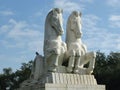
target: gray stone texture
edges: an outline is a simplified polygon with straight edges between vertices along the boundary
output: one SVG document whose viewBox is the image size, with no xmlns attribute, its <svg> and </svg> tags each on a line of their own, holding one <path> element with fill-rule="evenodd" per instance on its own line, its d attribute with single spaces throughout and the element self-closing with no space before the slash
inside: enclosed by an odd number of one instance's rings
<svg viewBox="0 0 120 90">
<path fill-rule="evenodd" d="M 93 75 L 83 75 L 75 74 L 59 73 L 50 73 L 46 74 L 48 75 L 46 78 L 46 82 L 41 84 L 40 83 L 36 83 L 30 86 L 26 86 L 19 89 L 16 90 L 105 90 L 105 86 L 103 85 L 97 85 L 96 79 L 95 79 Z"/>
<path fill-rule="evenodd" d="M 87 52 L 87 48 L 86 45 L 84 45 L 81 39 L 82 33 L 81 28 L 82 30 L 81 17 L 81 13 L 80 13 L 77 11 L 73 11 L 70 15 L 67 22 L 66 33 L 66 43 L 62 41 L 62 37 L 64 30 L 63 31 L 62 13 L 63 13 L 62 9 L 57 8 L 53 8 L 48 14 L 45 21 L 45 25 L 44 44 L 44 57 L 40 55 L 36 51 L 36 56 L 34 60 L 33 67 L 31 73 L 31 75 L 29 79 L 25 81 L 21 84 L 19 89 L 16 90 L 105 90 L 105 86 L 103 85 L 98 85 L 93 75 L 90 74 L 93 72 L 93 71 L 95 63 L 96 53 L 94 52 Z M 68 67 L 61 65 L 66 61 L 68 61 Z M 84 65 L 87 64 L 88 62 L 88 68 L 84 68 Z"/>
</svg>

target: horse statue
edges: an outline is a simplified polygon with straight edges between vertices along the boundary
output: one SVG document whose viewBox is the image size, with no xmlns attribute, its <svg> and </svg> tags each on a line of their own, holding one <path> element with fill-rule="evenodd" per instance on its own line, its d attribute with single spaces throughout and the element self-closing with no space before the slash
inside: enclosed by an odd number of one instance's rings
<svg viewBox="0 0 120 90">
<path fill-rule="evenodd" d="M 94 52 L 87 52 L 87 47 L 83 44 L 81 38 L 82 34 L 81 27 L 82 29 L 81 20 L 81 13 L 77 12 L 78 11 L 73 11 L 70 15 L 67 22 L 67 26 L 66 29 L 67 29 L 66 33 L 66 37 L 67 51 L 66 56 L 68 59 L 68 63 L 67 72 L 70 72 L 68 73 L 72 72 L 82 74 L 91 74 L 94 68 L 96 53 Z M 88 68 L 85 68 L 84 65 L 88 63 L 89 61 L 89 64 Z"/>
<path fill-rule="evenodd" d="M 64 57 L 64 52 L 65 54 L 67 47 L 66 49 L 66 44 L 63 42 L 61 37 L 63 33 L 63 27 L 62 12 L 63 12 L 62 10 L 58 8 L 55 8 L 51 10 L 48 14 L 46 18 L 45 24 L 45 28 L 44 41 L 44 56 L 47 68 L 47 70 L 51 72 L 55 72 L 57 71 L 57 67 L 62 66 L 62 64 Z"/>
</svg>

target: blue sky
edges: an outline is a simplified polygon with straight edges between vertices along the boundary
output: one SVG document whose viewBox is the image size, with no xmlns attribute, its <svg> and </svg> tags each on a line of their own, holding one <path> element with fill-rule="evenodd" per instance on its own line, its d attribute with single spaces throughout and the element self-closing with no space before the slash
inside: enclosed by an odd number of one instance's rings
<svg viewBox="0 0 120 90">
<path fill-rule="evenodd" d="M 73 10 L 77 10 L 82 12 L 82 28 L 83 36 L 82 38 L 84 43 L 86 44 L 89 51 L 97 51 L 99 50 L 107 54 L 112 51 L 116 52 L 120 52 L 120 0 L 33 0 L 0 0 L 0 72 L 1 74 L 3 68 L 11 67 L 14 71 L 20 68 L 21 63 L 30 61 L 28 60 L 33 60 L 35 56 L 35 52 L 38 51 L 42 56 L 43 54 L 43 49 L 44 29 L 45 18 L 50 9 L 51 9 L 55 7 L 58 7 L 63 9 L 63 15 L 64 23 L 63 21 L 64 27 L 64 33 L 66 29 L 66 21 L 69 15 Z M 63 36 L 63 42 L 65 39 L 65 33 Z"/>
</svg>

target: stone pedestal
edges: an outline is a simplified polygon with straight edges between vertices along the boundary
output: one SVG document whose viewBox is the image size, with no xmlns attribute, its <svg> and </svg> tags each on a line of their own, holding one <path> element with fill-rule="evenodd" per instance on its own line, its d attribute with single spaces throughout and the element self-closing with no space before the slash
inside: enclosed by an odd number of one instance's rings
<svg viewBox="0 0 120 90">
<path fill-rule="evenodd" d="M 30 85 L 30 84 L 23 87 L 17 90 L 105 90 L 105 86 L 103 85 L 98 85 L 96 81 L 96 80 L 93 75 L 82 75 L 76 74 L 60 73 L 47 73 L 45 79 L 44 78 L 45 82 L 44 83 L 40 83 L 39 81 L 36 83 Z"/>
<path fill-rule="evenodd" d="M 75 84 L 77 85 L 69 84 L 46 84 L 45 86 L 45 90 L 105 90 L 105 86 L 103 85 L 83 85 Z"/>
</svg>

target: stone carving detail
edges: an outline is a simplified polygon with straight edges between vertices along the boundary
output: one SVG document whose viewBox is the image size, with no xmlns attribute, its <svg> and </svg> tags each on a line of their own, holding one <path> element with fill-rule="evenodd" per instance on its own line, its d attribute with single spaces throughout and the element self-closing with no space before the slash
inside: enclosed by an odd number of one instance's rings
<svg viewBox="0 0 120 90">
<path fill-rule="evenodd" d="M 42 72 L 61 72 L 66 73 L 66 71 L 70 73 L 88 74 L 91 74 L 94 68 L 96 53 L 94 52 L 87 52 L 87 48 L 86 45 L 83 44 L 81 39 L 82 33 L 81 28 L 82 30 L 81 17 L 81 13 L 77 12 L 78 11 L 73 11 L 70 15 L 67 22 L 66 39 L 66 44 L 62 41 L 61 37 L 63 33 L 62 13 L 62 10 L 58 8 L 53 8 L 48 14 L 46 18 L 45 25 L 44 45 L 44 58 L 40 55 L 37 52 L 36 55 L 32 71 L 31 76 L 34 80 L 39 80 L 42 75 L 45 74 Z M 62 64 L 66 59 L 68 62 L 68 67 L 66 68 L 62 66 Z M 84 65 L 88 63 L 89 61 L 89 65 L 88 68 L 84 68 Z M 66 45 L 67 43 L 67 47 Z"/>
<path fill-rule="evenodd" d="M 39 80 L 42 75 L 43 75 L 45 71 L 44 72 L 45 68 L 44 70 L 45 66 L 44 67 L 45 64 L 44 63 L 43 56 L 39 55 L 38 51 L 37 53 L 36 51 L 36 56 L 34 60 L 31 73 L 31 77 L 30 78 L 35 80 Z"/>
<path fill-rule="evenodd" d="M 44 57 L 43 57 L 36 52 L 36 56 L 34 62 L 31 75 L 31 78 L 35 80 L 39 80 L 42 75 L 46 72 L 61 72 L 66 73 L 66 71 L 70 73 L 88 74 L 91 74 L 94 68 L 96 53 L 94 52 L 87 52 L 87 48 L 85 44 L 83 44 L 81 39 L 82 33 L 81 29 L 82 27 L 81 17 L 81 13 L 77 12 L 78 11 L 73 11 L 70 15 L 67 22 L 66 39 L 66 44 L 62 41 L 61 37 L 64 31 L 63 30 L 62 14 L 62 10 L 58 8 L 53 8 L 48 14 L 46 18 L 45 25 L 44 45 Z M 68 60 L 68 67 L 66 68 L 64 67 L 63 69 L 62 63 L 66 60 Z M 89 64 L 88 68 L 84 68 L 84 65 L 89 62 Z M 60 70 L 57 69 L 59 68 Z M 67 43 L 67 47 L 66 45 Z"/>
<path fill-rule="evenodd" d="M 45 28 L 44 41 L 44 55 L 46 63 L 46 64 L 48 71 L 56 72 L 57 67 L 62 66 L 62 63 L 64 58 L 64 54 L 66 51 L 66 44 L 62 41 L 61 37 L 63 33 L 63 29 L 62 14 L 63 11 L 62 10 L 58 8 L 55 8 L 51 10 L 48 14 L 46 18 L 45 24 Z"/>
<path fill-rule="evenodd" d="M 90 75 L 85 75 L 87 74 L 91 74 L 94 68 L 96 53 L 94 52 L 87 52 L 87 48 L 83 43 L 81 39 L 82 34 L 81 27 L 82 29 L 81 18 L 81 13 L 77 12 L 78 11 L 73 11 L 70 15 L 67 22 L 66 39 L 66 44 L 62 41 L 61 37 L 63 33 L 62 13 L 62 10 L 58 8 L 53 8 L 48 14 L 46 18 L 45 25 L 44 44 L 44 57 L 38 54 L 40 53 L 36 52 L 36 57 L 35 57 L 32 69 L 30 78 L 26 80 L 21 84 L 19 89 L 16 90 L 52 90 L 52 89 L 56 90 L 60 89 L 59 90 L 65 89 L 66 90 L 82 90 L 80 89 L 89 90 L 105 90 L 105 86 L 99 86 L 94 78 L 94 76 Z M 69 63 L 65 64 L 69 66 L 63 66 L 63 63 L 67 61 Z M 89 63 L 87 68 L 84 67 L 85 63 L 86 64 Z"/>
<path fill-rule="evenodd" d="M 82 33 L 81 28 L 82 30 L 81 13 L 77 12 L 78 11 L 73 11 L 70 15 L 67 22 L 66 39 L 66 44 L 62 41 L 61 37 L 63 33 L 62 13 L 62 10 L 58 8 L 53 8 L 48 14 L 46 18 L 45 25 L 44 45 L 44 58 L 37 54 L 36 58 L 35 59 L 34 63 L 36 63 L 33 68 L 31 76 L 34 76 L 35 81 L 36 80 L 40 78 L 40 77 L 43 73 L 43 71 L 56 72 L 62 72 L 66 73 L 66 71 L 70 73 L 88 74 L 91 74 L 94 68 L 96 53 L 94 52 L 87 52 L 87 48 L 86 45 L 83 44 L 81 39 Z M 62 64 L 66 59 L 68 62 L 68 67 L 65 69 L 62 65 Z M 89 61 L 89 65 L 88 68 L 84 68 L 84 65 L 88 63 Z M 67 48 L 66 46 L 67 43 Z M 44 60 L 44 64 L 43 62 Z"/>
<path fill-rule="evenodd" d="M 81 38 L 82 34 L 81 27 L 82 29 L 81 17 L 81 13 L 77 12 L 78 11 L 73 11 L 69 17 L 67 23 L 66 39 L 67 49 L 68 49 L 67 51 L 67 55 L 66 53 L 68 60 L 69 58 L 68 63 L 67 71 L 70 73 L 71 72 L 82 74 L 89 74 L 93 71 L 95 62 L 96 53 L 94 52 L 87 52 L 87 47 L 83 44 Z M 89 61 L 89 66 L 88 68 L 84 68 L 84 65 L 88 63 Z"/>
</svg>

